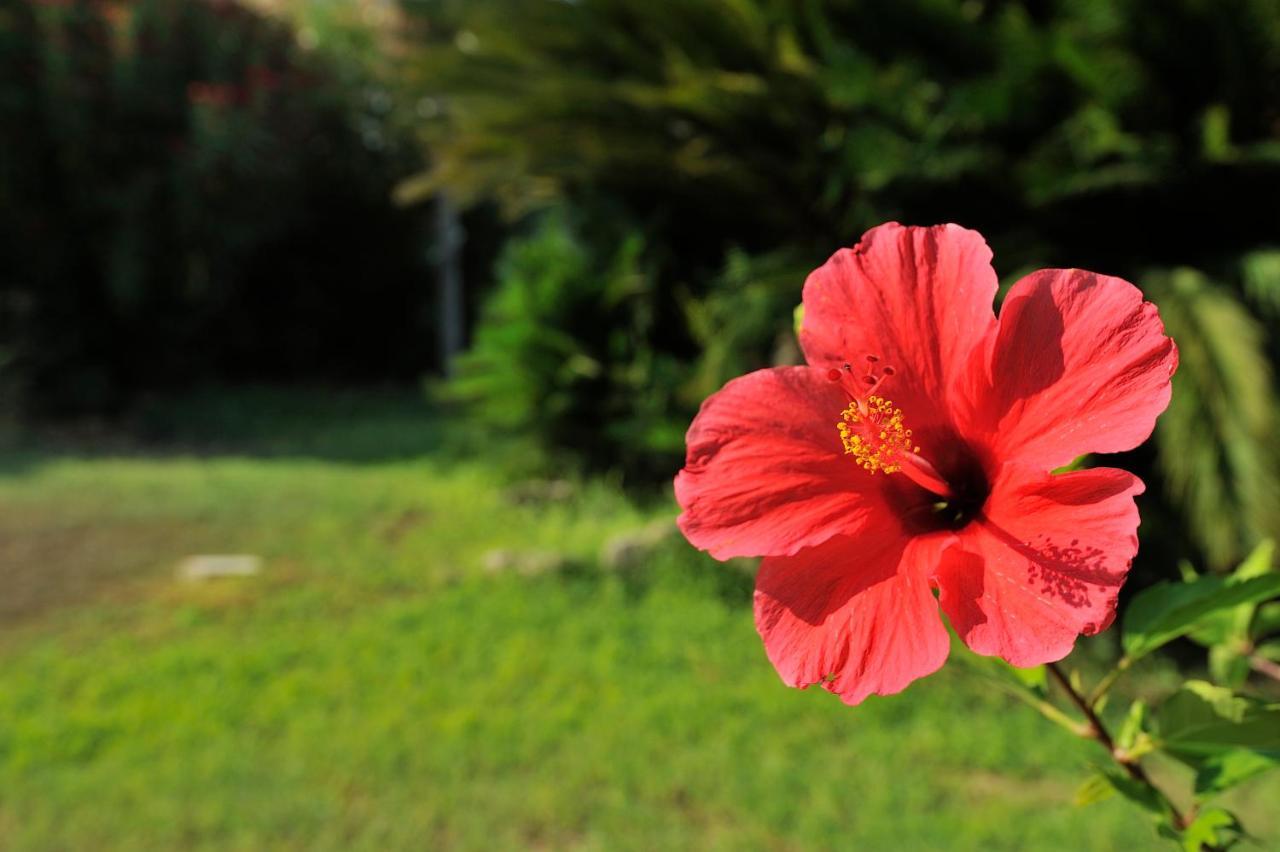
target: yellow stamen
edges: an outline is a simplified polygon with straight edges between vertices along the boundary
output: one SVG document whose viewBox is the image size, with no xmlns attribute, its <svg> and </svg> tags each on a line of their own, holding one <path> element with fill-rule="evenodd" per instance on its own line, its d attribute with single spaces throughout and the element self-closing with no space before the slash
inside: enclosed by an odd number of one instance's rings
<svg viewBox="0 0 1280 852">
<path fill-rule="evenodd" d="M 864 404 L 854 400 L 842 413 L 842 420 L 837 426 L 846 454 L 851 454 L 862 468 L 873 474 L 880 471 L 890 474 L 902 470 L 901 461 L 903 454 L 919 453 L 920 449 L 911 442 L 912 431 L 905 427 L 903 413 L 888 400 L 878 396 L 869 396 Z"/>
</svg>

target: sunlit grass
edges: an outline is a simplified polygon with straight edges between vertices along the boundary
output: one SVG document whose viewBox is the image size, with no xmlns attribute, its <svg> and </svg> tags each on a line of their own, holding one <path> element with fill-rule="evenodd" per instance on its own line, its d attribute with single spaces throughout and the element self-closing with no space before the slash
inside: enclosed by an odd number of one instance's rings
<svg viewBox="0 0 1280 852">
<path fill-rule="evenodd" d="M 619 576 L 597 568 L 594 557 L 606 538 L 670 514 L 670 508 L 637 509 L 605 483 L 588 483 L 560 502 L 514 501 L 499 474 L 480 463 L 421 457 L 364 463 L 288 454 L 80 458 L 36 453 L 10 459 L 0 483 L 0 578 L 24 596 L 0 613 L 0 847 L 7 849 L 839 848 L 962 849 L 1136 849 L 1153 847 L 1154 833 L 1124 802 L 1112 800 L 1081 810 L 1069 800 L 1096 753 L 954 665 L 903 694 L 850 710 L 825 693 L 789 691 L 776 680 L 753 631 L 745 578 L 671 543 L 639 571 Z M 265 559 L 261 576 L 192 585 L 173 578 L 173 566 L 187 552 L 255 552 Z M 484 553 L 496 547 L 564 552 L 571 566 L 560 574 L 531 578 L 485 571 Z M 1276 782 L 1252 786 L 1242 806 L 1253 830 L 1274 837 Z"/>
</svg>

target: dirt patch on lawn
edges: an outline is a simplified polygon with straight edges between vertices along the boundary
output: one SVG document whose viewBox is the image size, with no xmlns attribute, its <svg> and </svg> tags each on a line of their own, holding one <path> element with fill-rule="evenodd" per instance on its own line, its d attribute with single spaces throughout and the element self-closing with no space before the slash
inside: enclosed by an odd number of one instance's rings
<svg viewBox="0 0 1280 852">
<path fill-rule="evenodd" d="M 170 571 L 181 556 L 209 548 L 214 537 L 207 526 L 170 519 L 113 519 L 108 523 L 67 523 L 35 512 L 0 508 L 0 625 L 27 619 L 58 607 L 87 603 L 105 598 L 130 597 L 143 594 L 143 581 Z"/>
</svg>

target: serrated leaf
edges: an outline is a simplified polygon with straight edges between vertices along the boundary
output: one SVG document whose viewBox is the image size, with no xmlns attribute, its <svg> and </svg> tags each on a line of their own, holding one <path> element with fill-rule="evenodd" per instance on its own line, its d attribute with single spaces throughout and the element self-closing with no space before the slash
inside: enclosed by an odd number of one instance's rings
<svg viewBox="0 0 1280 852">
<path fill-rule="evenodd" d="M 1235 694 L 1229 689 L 1201 681 L 1188 681 L 1181 690 L 1161 705 L 1153 715 L 1153 734 L 1157 747 L 1197 769 L 1208 760 L 1235 750 L 1246 750 L 1280 761 L 1280 705 L 1271 705 Z"/>
<path fill-rule="evenodd" d="M 1184 852 L 1201 852 L 1201 848 L 1225 849 L 1244 834 L 1243 829 L 1236 817 L 1224 809 L 1215 807 L 1202 810 L 1191 824 L 1187 826 L 1182 835 L 1182 841 Z"/>
<path fill-rule="evenodd" d="M 1206 759 L 1197 767 L 1194 783 L 1194 790 L 1197 797 L 1204 798 L 1224 791 L 1280 764 L 1277 759 L 1266 754 L 1247 750 L 1232 750 Z"/>
<path fill-rule="evenodd" d="M 1126 611 L 1122 644 L 1126 657 L 1137 659 L 1196 628 L 1201 620 L 1211 613 L 1248 603 L 1256 603 L 1280 595 L 1280 573 L 1270 573 L 1234 584 L 1216 576 L 1202 576 L 1191 582 L 1178 583 L 1164 582 L 1150 587 L 1137 595 Z"/>
</svg>

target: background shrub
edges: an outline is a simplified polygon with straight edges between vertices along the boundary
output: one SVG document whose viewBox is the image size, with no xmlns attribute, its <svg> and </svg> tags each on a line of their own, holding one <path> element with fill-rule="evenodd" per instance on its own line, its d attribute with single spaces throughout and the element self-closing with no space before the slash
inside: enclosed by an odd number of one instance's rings
<svg viewBox="0 0 1280 852">
<path fill-rule="evenodd" d="M 921 224 L 952 220 L 980 230 L 992 244 L 1006 286 L 1030 268 L 1071 265 L 1128 277 L 1160 303 L 1185 354 L 1176 407 L 1161 421 L 1157 454 L 1143 449 L 1123 461 L 1165 492 L 1169 502 L 1147 514 L 1182 554 L 1189 545 L 1215 565 L 1228 566 L 1264 535 L 1280 532 L 1275 454 L 1270 448 L 1276 406 L 1272 369 L 1277 341 L 1266 333 L 1280 287 L 1273 199 L 1280 191 L 1280 7 L 1264 0 L 1173 0 L 1153 19 L 1149 4 L 1133 0 L 940 2 L 936 0 L 832 0 L 820 3 L 743 0 L 584 0 L 578 3 L 440 2 L 409 4 L 426 22 L 415 43 L 416 86 L 445 106 L 420 126 L 436 157 L 418 188 L 448 187 L 459 199 L 497 199 L 516 218 L 559 198 L 586 219 L 626 220 L 642 236 L 655 320 L 643 344 L 678 364 L 675 393 L 620 396 L 611 422 L 624 423 L 657 400 L 669 400 L 671 419 L 687 422 L 700 400 L 736 373 L 796 357 L 787 337 L 804 274 L 873 225 L 892 219 Z M 558 326 L 564 351 L 573 350 L 582 327 Z M 611 258 L 622 242 L 593 250 Z"/>
</svg>

